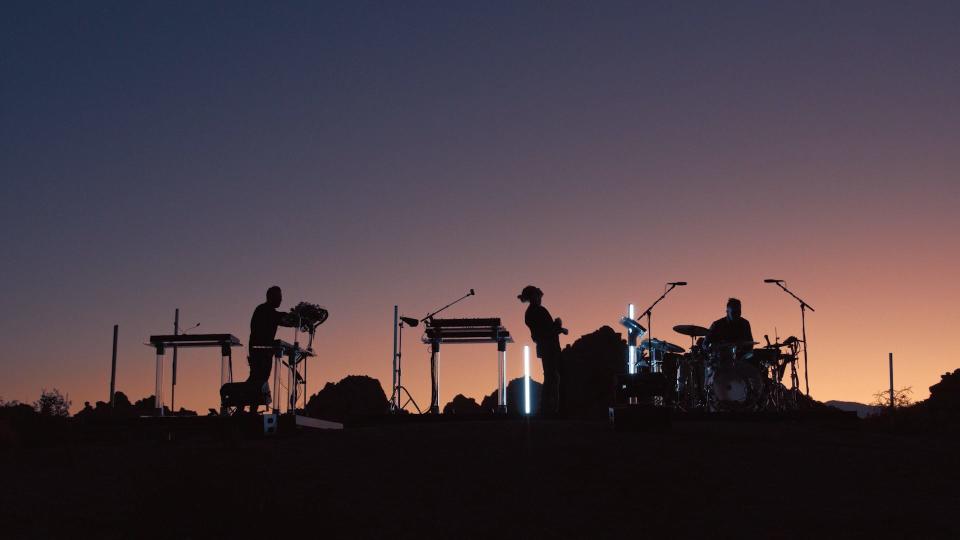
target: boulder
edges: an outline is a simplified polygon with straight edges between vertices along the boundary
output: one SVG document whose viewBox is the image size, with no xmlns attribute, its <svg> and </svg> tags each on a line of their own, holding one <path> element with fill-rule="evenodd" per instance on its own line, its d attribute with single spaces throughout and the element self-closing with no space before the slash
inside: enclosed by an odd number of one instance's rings
<svg viewBox="0 0 960 540">
<path fill-rule="evenodd" d="M 361 418 L 386 414 L 388 410 L 388 400 L 380 383 L 377 379 L 362 375 L 352 375 L 346 377 L 337 383 L 328 383 L 317 393 L 309 398 L 304 413 L 308 416 L 316 418 L 340 422 L 344 422 Z"/>
</svg>

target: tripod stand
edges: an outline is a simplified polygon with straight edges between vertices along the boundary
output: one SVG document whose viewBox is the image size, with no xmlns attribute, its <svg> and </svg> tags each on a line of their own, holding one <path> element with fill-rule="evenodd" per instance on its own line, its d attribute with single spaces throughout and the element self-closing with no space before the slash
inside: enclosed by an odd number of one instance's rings
<svg viewBox="0 0 960 540">
<path fill-rule="evenodd" d="M 423 413 L 410 393 L 401 383 L 402 339 L 402 331 L 408 318 L 404 317 L 399 317 L 398 306 L 395 305 L 393 326 L 394 338 L 393 367 L 393 389 L 390 401 L 390 411 L 396 413 L 404 409 L 407 405 L 412 403 L 419 415 Z M 408 400 L 401 405 L 402 394 L 406 394 Z M 411 326 L 416 326 L 419 322 L 413 318 Z"/>
</svg>

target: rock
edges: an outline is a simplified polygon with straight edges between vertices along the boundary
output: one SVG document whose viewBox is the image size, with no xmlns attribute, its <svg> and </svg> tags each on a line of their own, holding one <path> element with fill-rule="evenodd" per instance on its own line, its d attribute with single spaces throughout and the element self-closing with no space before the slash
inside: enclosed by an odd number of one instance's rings
<svg viewBox="0 0 960 540">
<path fill-rule="evenodd" d="M 448 403 L 444 406 L 442 411 L 444 415 L 450 415 L 473 416 L 485 414 L 489 414 L 489 412 L 476 403 L 475 399 L 467 397 L 459 393 Z"/>
<path fill-rule="evenodd" d="M 340 422 L 355 420 L 361 418 L 386 414 L 388 410 L 388 400 L 379 381 L 368 376 L 360 375 L 351 375 L 336 383 L 327 383 L 323 389 L 309 399 L 304 412 L 308 416 L 316 418 Z"/>
<path fill-rule="evenodd" d="M 946 373 L 941 376 L 941 381 L 935 384 L 929 388 L 931 394 L 926 404 L 933 410 L 946 413 L 960 413 L 960 368 L 950 373 Z"/>
<path fill-rule="evenodd" d="M 603 326 L 594 332 L 584 335 L 562 351 L 561 388 L 565 401 L 563 405 L 567 414 L 577 416 L 607 417 L 609 406 L 613 403 L 614 381 L 616 375 L 626 372 L 626 362 L 627 346 L 625 340 L 609 326 Z"/>
</svg>

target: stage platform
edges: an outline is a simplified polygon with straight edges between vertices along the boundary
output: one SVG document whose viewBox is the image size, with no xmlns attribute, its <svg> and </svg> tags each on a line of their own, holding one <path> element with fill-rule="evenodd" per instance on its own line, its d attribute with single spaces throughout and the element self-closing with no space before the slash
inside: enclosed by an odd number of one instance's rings
<svg viewBox="0 0 960 540">
<path fill-rule="evenodd" d="M 101 418 L 88 420 L 74 426 L 75 435 L 82 440 L 120 441 L 147 440 L 169 441 L 180 440 L 285 437 L 294 436 L 303 431 L 326 430 L 343 430 L 343 424 L 304 416 L 255 414 L 248 413 L 231 416 L 145 416 L 129 418 Z"/>
</svg>

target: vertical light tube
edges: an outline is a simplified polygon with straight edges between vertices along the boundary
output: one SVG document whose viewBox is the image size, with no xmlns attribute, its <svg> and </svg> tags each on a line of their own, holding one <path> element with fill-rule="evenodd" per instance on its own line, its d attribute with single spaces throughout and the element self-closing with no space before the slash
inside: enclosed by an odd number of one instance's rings
<svg viewBox="0 0 960 540">
<path fill-rule="evenodd" d="M 440 401 L 439 390 L 439 342 L 435 342 L 436 350 L 433 354 L 432 359 L 433 384 L 432 395 L 431 412 L 434 414 L 440 414 L 440 409 L 439 405 Z"/>
<path fill-rule="evenodd" d="M 628 374 L 636 374 L 636 347 L 634 343 L 635 337 L 632 330 L 628 328 Z M 631 321 L 634 320 L 635 314 L 635 309 L 634 304 L 630 303 L 628 306 L 628 316 Z"/>
<path fill-rule="evenodd" d="M 225 355 L 222 355 L 221 360 L 220 381 L 221 387 L 228 382 L 231 382 L 228 375 L 229 373 L 228 363 L 229 361 L 229 357 Z"/>
<path fill-rule="evenodd" d="M 498 396 L 498 413 L 505 413 L 507 404 L 506 399 L 506 350 L 499 351 Z"/>
<path fill-rule="evenodd" d="M 526 415 L 530 415 L 531 411 L 530 384 L 530 360 L 529 355 L 530 349 L 528 345 L 524 345 L 524 410 Z"/>
</svg>

